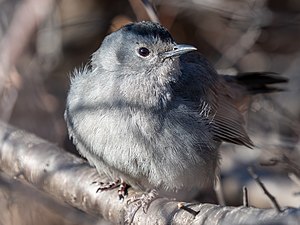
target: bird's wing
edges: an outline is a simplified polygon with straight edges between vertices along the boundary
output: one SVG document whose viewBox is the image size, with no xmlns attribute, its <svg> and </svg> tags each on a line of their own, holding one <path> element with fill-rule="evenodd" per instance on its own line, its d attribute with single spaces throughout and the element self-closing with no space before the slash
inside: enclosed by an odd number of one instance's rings
<svg viewBox="0 0 300 225">
<path fill-rule="evenodd" d="M 223 140 L 230 138 L 231 143 L 242 144 L 252 148 L 253 144 L 245 132 L 244 127 L 243 113 L 247 110 L 250 104 L 251 95 L 269 93 L 283 91 L 284 89 L 277 85 L 288 82 L 288 79 L 271 72 L 252 72 L 250 73 L 244 73 L 234 76 L 222 75 L 218 75 L 218 80 L 215 85 L 216 99 L 218 103 L 215 111 L 216 113 L 214 131 L 217 136 Z M 225 133 L 229 128 L 230 133 Z"/>
<path fill-rule="evenodd" d="M 244 117 L 242 113 L 237 106 L 238 102 L 236 102 L 236 98 L 232 95 L 231 91 L 228 86 L 220 81 L 219 80 L 209 92 L 214 92 L 215 96 L 214 102 L 211 103 L 212 111 L 210 117 L 212 117 L 212 124 L 213 126 L 212 131 L 215 137 L 220 140 L 240 145 L 244 145 L 252 149 L 253 145 L 245 130 L 245 124 Z"/>
<path fill-rule="evenodd" d="M 244 145 L 251 148 L 253 145 L 245 130 L 245 124 L 243 116 L 239 106 L 240 102 L 236 101 L 240 99 L 235 97 L 236 94 L 233 89 L 232 91 L 221 75 L 218 75 L 210 63 L 198 52 L 195 52 L 187 54 L 181 58 L 181 64 L 183 76 L 181 83 L 189 91 L 184 91 L 184 95 L 193 100 L 199 102 L 199 111 L 202 117 L 208 119 L 211 127 L 211 131 L 216 140 L 228 142 L 240 145 Z"/>
</svg>

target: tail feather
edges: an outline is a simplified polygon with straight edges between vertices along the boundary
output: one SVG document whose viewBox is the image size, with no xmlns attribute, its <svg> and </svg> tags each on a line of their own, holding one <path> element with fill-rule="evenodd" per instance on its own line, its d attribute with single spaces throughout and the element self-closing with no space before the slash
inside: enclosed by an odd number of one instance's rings
<svg viewBox="0 0 300 225">
<path fill-rule="evenodd" d="M 285 91 L 285 89 L 283 88 L 274 86 L 275 84 L 286 83 L 288 82 L 288 79 L 284 77 L 279 76 L 277 73 L 271 72 L 251 72 L 247 73 L 241 73 L 235 76 L 225 75 L 224 76 L 225 81 L 229 82 L 233 82 L 242 86 L 246 88 L 247 92 L 254 95 L 255 94 L 267 93 Z"/>
</svg>

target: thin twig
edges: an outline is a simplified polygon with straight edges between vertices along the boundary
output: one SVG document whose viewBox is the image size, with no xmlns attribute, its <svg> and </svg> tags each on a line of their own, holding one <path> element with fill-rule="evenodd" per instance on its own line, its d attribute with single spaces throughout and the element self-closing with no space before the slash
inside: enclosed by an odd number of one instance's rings
<svg viewBox="0 0 300 225">
<path fill-rule="evenodd" d="M 260 165 L 263 166 L 267 166 L 265 167 L 270 166 L 274 166 L 278 164 L 279 162 L 279 160 L 275 158 L 271 158 L 271 160 L 270 158 L 268 162 L 261 162 Z"/>
<path fill-rule="evenodd" d="M 248 195 L 248 191 L 246 186 L 243 186 L 243 206 L 245 207 L 249 207 Z"/>
<path fill-rule="evenodd" d="M 155 22 L 159 22 L 159 19 L 157 15 L 157 12 L 156 12 L 154 7 L 149 0 L 142 0 L 142 2 L 146 11 L 148 15 L 151 20 L 151 21 Z"/>
<path fill-rule="evenodd" d="M 254 171 L 252 167 L 250 167 L 249 166 L 248 171 L 251 176 L 257 183 L 262 189 L 267 196 L 270 200 L 274 207 L 279 213 L 282 212 L 282 211 L 277 201 L 276 202 L 276 198 L 271 194 L 270 193 L 266 188 L 265 186 L 261 181 L 259 177 Z"/>
<path fill-rule="evenodd" d="M 226 205 L 224 198 L 223 190 L 221 180 L 219 179 L 217 179 L 216 184 L 214 188 L 217 198 L 218 202 L 219 205 L 224 206 Z"/>
<path fill-rule="evenodd" d="M 147 0 L 129 0 L 129 2 L 136 16 L 138 21 L 145 20 L 150 20 L 154 22 L 159 22 L 159 20 L 156 12 L 152 4 Z"/>
<path fill-rule="evenodd" d="M 196 215 L 200 212 L 198 212 L 193 209 L 186 206 L 185 206 L 183 202 L 179 202 L 181 203 L 178 203 L 178 209 L 180 209 L 184 210 L 188 212 L 194 216 L 198 216 Z"/>
<path fill-rule="evenodd" d="M 292 173 L 288 173 L 288 177 L 297 185 L 300 186 L 300 179 L 297 175 L 296 177 L 296 174 Z"/>
</svg>

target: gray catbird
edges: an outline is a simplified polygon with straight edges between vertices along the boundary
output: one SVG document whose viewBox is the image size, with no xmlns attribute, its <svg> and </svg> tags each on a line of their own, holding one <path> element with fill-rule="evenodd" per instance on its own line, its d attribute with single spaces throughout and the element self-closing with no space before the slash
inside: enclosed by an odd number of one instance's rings
<svg viewBox="0 0 300 225">
<path fill-rule="evenodd" d="M 68 95 L 65 116 L 69 132 L 78 150 L 99 172 L 107 174 L 113 180 L 120 179 L 135 188 L 141 190 L 148 190 L 153 189 L 165 191 L 187 190 L 212 185 L 215 180 L 219 159 L 218 149 L 222 141 L 252 147 L 253 144 L 245 131 L 242 111 L 245 107 L 244 100 L 251 94 L 275 91 L 280 89 L 268 85 L 287 80 L 268 73 L 252 73 L 235 76 L 218 75 L 209 62 L 190 45 L 177 45 L 167 30 L 157 23 L 147 22 L 140 22 L 127 25 L 107 36 L 99 49 L 93 55 L 90 65 L 74 72 L 71 81 L 71 87 Z"/>
</svg>

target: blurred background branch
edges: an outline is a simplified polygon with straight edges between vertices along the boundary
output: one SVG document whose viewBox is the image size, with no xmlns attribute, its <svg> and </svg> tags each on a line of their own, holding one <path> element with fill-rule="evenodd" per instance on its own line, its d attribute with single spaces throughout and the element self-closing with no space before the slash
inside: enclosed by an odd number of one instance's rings
<svg viewBox="0 0 300 225">
<path fill-rule="evenodd" d="M 12 9 L 16 3 L 18 5 L 14 11 L 9 12 L 3 11 L 1 17 L 2 19 L 7 20 L 7 17 L 12 17 L 10 23 L 5 32 L 1 32 L 2 35 L 0 43 L 0 94 L 4 96 L 1 109 L 1 118 L 6 120 L 10 119 L 10 115 L 17 97 L 17 94 L 20 81 L 16 81 L 21 78 L 15 69 L 16 65 L 24 50 L 27 46 L 33 34 L 39 26 L 48 16 L 52 9 L 54 1 L 52 0 L 39 1 L 35 0 L 28 0 L 18 3 L 12 0 Z M 14 15 L 2 15 L 6 13 Z"/>
</svg>

